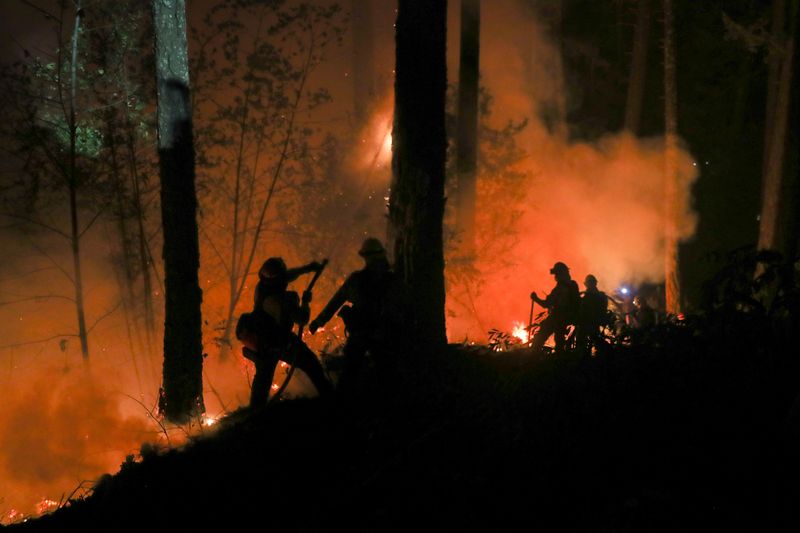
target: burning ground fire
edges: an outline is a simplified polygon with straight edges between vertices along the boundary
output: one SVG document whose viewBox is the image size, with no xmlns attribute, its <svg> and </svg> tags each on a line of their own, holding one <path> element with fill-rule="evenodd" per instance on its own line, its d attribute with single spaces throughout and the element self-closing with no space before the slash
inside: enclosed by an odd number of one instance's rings
<svg viewBox="0 0 800 533">
<path fill-rule="evenodd" d="M 518 322 L 514 322 L 514 324 L 511 333 L 512 336 L 517 339 L 523 344 L 527 344 L 529 341 L 529 333 L 528 326 L 522 323 Z"/>
</svg>

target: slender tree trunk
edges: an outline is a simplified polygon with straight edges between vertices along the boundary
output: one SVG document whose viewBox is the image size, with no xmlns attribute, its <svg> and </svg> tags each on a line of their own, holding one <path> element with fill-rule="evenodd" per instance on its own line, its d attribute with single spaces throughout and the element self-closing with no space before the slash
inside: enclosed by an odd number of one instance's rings
<svg viewBox="0 0 800 533">
<path fill-rule="evenodd" d="M 116 268 L 117 274 L 117 280 L 122 300 L 122 304 L 128 341 L 131 352 L 131 359 L 140 394 L 144 393 L 137 358 L 137 353 L 141 347 L 141 336 L 137 326 L 135 287 L 135 254 L 131 249 L 131 232 L 128 226 L 128 212 L 125 194 L 125 181 L 119 161 L 118 146 L 118 138 L 115 125 L 115 111 L 109 107 L 106 117 L 106 137 L 109 150 L 110 164 L 109 172 L 114 191 L 114 200 L 116 204 L 116 227 L 120 245 L 122 264 Z M 134 341 L 135 337 L 138 341 L 138 345 Z"/>
<path fill-rule="evenodd" d="M 468 257 L 474 257 L 475 236 L 476 180 L 478 137 L 478 124 L 480 33 L 480 0 L 461 0 L 461 31 L 458 106 L 457 155 L 456 163 L 458 176 L 457 201 L 456 211 L 457 217 L 457 227 L 461 235 L 462 252 Z"/>
<path fill-rule="evenodd" d="M 630 73 L 625 114 L 624 128 L 635 135 L 639 132 L 643 104 L 645 84 L 647 73 L 647 61 L 650 27 L 650 0 L 637 0 L 637 13 Z"/>
<path fill-rule="evenodd" d="M 445 131 L 446 46 L 446 0 L 399 0 L 396 24 L 396 63 L 392 169 L 393 175 L 389 208 L 389 233 L 394 252 L 395 268 L 408 284 L 415 307 L 419 340 L 437 345 L 446 343 L 444 309 L 445 299 L 444 276 L 443 233 L 445 156 L 447 143 Z"/>
<path fill-rule="evenodd" d="M 765 112 L 764 145 L 764 157 L 762 165 L 762 176 L 767 176 L 770 154 L 770 147 L 773 137 L 773 124 L 777 93 L 780 82 L 781 56 L 780 44 L 785 22 L 785 0 L 772 0 L 772 14 L 770 38 L 768 40 L 768 51 L 767 98 Z"/>
<path fill-rule="evenodd" d="M 244 245 L 242 241 L 246 234 L 246 227 L 240 228 L 240 219 L 242 196 L 242 187 L 243 173 L 245 169 L 245 149 L 248 125 L 250 89 L 252 81 L 243 93 L 244 102 L 239 123 L 239 135 L 236 165 L 234 195 L 232 205 L 233 210 L 232 214 L 230 266 L 229 276 L 229 300 L 223 335 L 220 341 L 220 359 L 226 360 L 230 351 L 233 328 L 233 320 L 239 299 L 238 284 L 240 278 L 240 266 L 239 262 L 240 250 Z M 241 275 L 246 277 L 246 271 Z"/>
<path fill-rule="evenodd" d="M 150 259 L 145 226 L 145 216 L 137 160 L 136 139 L 134 130 L 135 126 L 129 121 L 127 125 L 128 131 L 127 140 L 133 205 L 136 222 L 137 257 L 142 277 L 142 301 L 144 309 L 145 326 L 148 350 L 152 352 L 152 336 L 155 330 L 155 313 L 153 303 L 153 286 L 151 274 L 152 265 Z"/>
<path fill-rule="evenodd" d="M 560 139 L 566 141 L 569 134 L 569 130 L 567 122 L 566 77 L 564 26 L 564 0 L 555 0 L 550 5 L 551 32 L 553 40 L 558 43 L 556 59 L 555 57 L 553 78 L 558 88 L 556 92 L 554 102 L 548 102 L 552 107 L 548 114 L 548 128 Z"/>
<path fill-rule="evenodd" d="M 171 421 L 185 422 L 192 416 L 204 412 L 202 385 L 202 344 L 201 313 L 202 293 L 198 281 L 199 255 L 193 137 L 189 87 L 185 0 L 153 0 L 158 114 L 158 138 L 161 184 L 161 199 L 166 299 L 164 341 L 163 391 L 160 403 L 161 412 Z"/>
<path fill-rule="evenodd" d="M 790 92 L 792 96 L 790 122 L 793 126 L 789 131 L 793 133 L 790 138 L 793 152 L 793 167 L 788 169 L 791 175 L 786 196 L 788 200 L 784 210 L 786 214 L 786 241 L 787 245 L 786 254 L 787 258 L 796 258 L 800 252 L 800 54 L 795 50 L 793 64 L 793 74 L 792 82 L 793 88 Z M 800 8 L 795 7 L 794 29 L 795 49 L 800 39 Z"/>
<path fill-rule="evenodd" d="M 122 262 L 121 267 L 122 271 L 123 297 L 127 306 L 134 305 L 135 299 L 134 282 L 136 277 L 134 265 L 134 259 L 130 244 L 132 240 L 128 223 L 128 215 L 127 202 L 125 196 L 125 181 L 119 161 L 118 147 L 114 113 L 110 107 L 105 117 L 106 127 L 106 141 L 109 152 L 109 175 L 114 194 L 116 227 L 118 235 Z"/>
<path fill-rule="evenodd" d="M 795 17 L 798 7 L 798 2 L 793 0 L 791 6 L 790 31 L 784 39 L 784 29 L 780 27 L 780 34 L 772 36 L 782 49 L 779 58 L 778 84 L 774 99 L 774 107 L 768 117 L 771 127 L 768 137 L 765 171 L 762 188 L 762 204 L 760 218 L 758 246 L 759 250 L 773 249 L 785 252 L 784 240 L 779 225 L 781 206 L 781 196 L 783 192 L 783 179 L 788 119 L 790 108 L 794 49 L 795 45 Z"/>
<path fill-rule="evenodd" d="M 354 112 L 357 126 L 359 127 L 365 124 L 375 96 L 375 67 L 374 48 L 375 44 L 373 26 L 373 0 L 351 0 L 351 23 L 353 43 L 353 66 Z"/>
<path fill-rule="evenodd" d="M 681 300 L 678 264 L 678 236 L 677 229 L 678 215 L 677 211 L 678 149 L 676 66 L 674 33 L 673 0 L 663 0 L 664 18 L 664 80 L 665 102 L 665 169 L 664 176 L 665 274 L 665 287 L 666 309 L 669 314 L 679 314 L 681 310 Z"/>
<path fill-rule="evenodd" d="M 77 131 L 76 114 L 77 66 L 77 58 L 78 40 L 82 16 L 81 1 L 77 0 L 75 4 L 75 20 L 71 45 L 70 84 L 68 114 L 70 142 L 69 175 L 70 237 L 74 276 L 75 299 L 81 349 L 84 360 L 88 360 L 89 354 L 88 337 L 85 316 L 80 245 L 81 231 L 79 225 L 79 217 L 77 203 L 77 196 L 78 182 L 76 158 Z"/>
</svg>

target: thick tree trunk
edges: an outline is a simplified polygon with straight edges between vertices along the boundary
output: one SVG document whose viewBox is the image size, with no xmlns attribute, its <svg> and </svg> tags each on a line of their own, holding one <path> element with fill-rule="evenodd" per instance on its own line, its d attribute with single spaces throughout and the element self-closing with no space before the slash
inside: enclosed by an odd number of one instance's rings
<svg viewBox="0 0 800 533">
<path fill-rule="evenodd" d="M 375 95 L 375 82 L 373 14 L 372 0 L 351 0 L 351 23 L 353 43 L 353 64 L 354 112 L 357 126 L 361 127 L 366 123 Z"/>
<path fill-rule="evenodd" d="M 476 179 L 478 136 L 478 122 L 480 34 L 480 0 L 461 0 L 461 21 L 457 143 L 457 169 L 458 179 L 456 212 L 457 220 L 457 228 L 461 237 L 462 253 L 469 258 L 474 255 L 475 236 L 474 232 L 476 199 Z"/>
<path fill-rule="evenodd" d="M 163 254 L 165 273 L 165 310 L 163 392 L 160 404 L 161 411 L 170 421 L 183 422 L 204 411 L 202 388 L 202 348 L 201 309 L 202 295 L 198 279 L 199 257 L 198 231 L 196 219 L 197 202 L 195 188 L 194 152 L 189 87 L 185 5 L 183 0 L 153 0 L 158 113 L 158 138 L 161 184 L 161 200 L 163 235 Z"/>
<path fill-rule="evenodd" d="M 665 273 L 665 287 L 666 309 L 669 314 L 679 314 L 681 310 L 681 299 L 678 267 L 677 200 L 678 158 L 676 69 L 673 6 L 672 0 L 663 0 L 664 18 L 664 80 L 665 102 L 665 168 L 664 177 Z"/>
<path fill-rule="evenodd" d="M 650 26 L 650 0 L 638 0 L 637 13 L 630 73 L 626 104 L 624 128 L 635 135 L 639 130 L 641 118 L 647 69 L 647 60 Z"/>
<path fill-rule="evenodd" d="M 778 84 L 774 97 L 774 108 L 766 115 L 771 129 L 767 133 L 769 140 L 766 144 L 767 149 L 762 189 L 762 199 L 758 243 L 758 250 L 772 249 L 785 252 L 784 238 L 779 227 L 780 217 L 787 129 L 791 98 L 791 91 L 793 71 L 793 60 L 795 44 L 795 23 L 798 2 L 794 0 L 791 4 L 791 27 L 787 36 L 783 39 L 784 29 L 780 27 L 780 34 L 772 36 L 781 48 L 779 59 Z"/>
<path fill-rule="evenodd" d="M 393 139 L 393 175 L 389 208 L 389 236 L 394 250 L 395 268 L 409 285 L 418 323 L 418 340 L 435 344 L 446 343 L 444 310 L 445 298 L 444 277 L 443 232 L 445 159 L 447 143 L 445 131 L 446 47 L 446 0 L 399 0 L 396 26 L 396 52 L 395 105 Z"/>
</svg>

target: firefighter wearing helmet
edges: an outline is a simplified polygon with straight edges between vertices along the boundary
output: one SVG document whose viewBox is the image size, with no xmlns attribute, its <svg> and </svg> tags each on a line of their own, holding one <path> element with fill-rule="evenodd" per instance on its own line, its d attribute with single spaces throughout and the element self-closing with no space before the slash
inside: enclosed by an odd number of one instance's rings
<svg viewBox="0 0 800 533">
<path fill-rule="evenodd" d="M 243 355 L 254 362 L 256 370 L 251 389 L 250 407 L 259 407 L 266 404 L 275 369 L 280 360 L 289 361 L 307 374 L 321 396 L 331 393 L 331 386 L 317 357 L 293 331 L 293 325 L 307 323 L 309 316 L 309 305 L 312 296 L 309 291 L 303 292 L 302 301 L 296 292 L 287 290 L 289 283 L 305 273 L 318 271 L 323 266 L 315 262 L 297 268 L 289 269 L 281 257 L 272 257 L 265 261 L 259 270 L 259 280 L 256 287 L 253 312 L 242 315 L 237 326 L 236 337 L 244 343 Z"/>
<path fill-rule="evenodd" d="M 608 307 L 609 299 L 605 292 L 599 290 L 597 278 L 593 274 L 588 274 L 584 281 L 585 288 L 580 303 L 579 317 L 576 334 L 577 344 L 578 349 L 582 351 L 584 355 L 590 355 L 592 347 L 600 346 L 602 339 L 602 327 L 608 323 Z"/>
<path fill-rule="evenodd" d="M 380 240 L 371 237 L 364 240 L 358 252 L 364 261 L 364 268 L 349 275 L 321 312 L 309 325 L 309 330 L 312 334 L 327 323 L 336 314 L 343 319 L 348 337 L 344 348 L 345 366 L 337 388 L 345 394 L 351 394 L 356 387 L 367 351 L 372 356 L 380 378 L 385 382 L 394 380 L 396 373 L 396 362 L 388 347 L 394 326 L 402 321 L 399 316 L 403 291 L 402 284 L 390 266 L 385 248 Z"/>
<path fill-rule="evenodd" d="M 557 262 L 550 270 L 556 281 L 556 285 L 547 297 L 543 299 L 539 297 L 535 291 L 531 293 L 531 299 L 548 310 L 548 315 L 542 322 L 532 341 L 531 346 L 535 351 L 540 351 L 551 334 L 554 338 L 556 352 L 562 352 L 565 346 L 566 334 L 568 325 L 575 324 L 580 303 L 580 295 L 578 285 L 571 277 L 567 265 L 562 262 Z"/>
</svg>

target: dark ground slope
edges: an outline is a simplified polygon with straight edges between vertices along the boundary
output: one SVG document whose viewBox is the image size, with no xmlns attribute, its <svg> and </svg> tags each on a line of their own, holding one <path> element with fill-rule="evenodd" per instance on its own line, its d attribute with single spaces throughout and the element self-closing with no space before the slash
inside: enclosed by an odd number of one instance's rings
<svg viewBox="0 0 800 533">
<path fill-rule="evenodd" d="M 790 407 L 799 389 L 796 359 L 785 342 L 766 341 L 752 320 L 729 318 L 662 329 L 602 357 L 582 362 L 576 353 L 538 361 L 517 351 L 501 355 L 456 346 L 414 363 L 400 393 L 387 393 L 384 387 L 364 391 L 357 404 L 296 401 L 253 414 L 236 413 L 214 435 L 203 437 L 185 448 L 124 465 L 120 473 L 101 482 L 92 496 L 44 518 L 9 529 L 31 531 L 115 531 L 166 527 L 189 531 L 244 529 L 249 521 L 259 529 L 320 531 L 344 528 L 357 531 L 398 529 L 497 530 L 556 526 L 558 530 L 627 531 L 753 531 L 800 530 L 788 527 L 797 498 L 797 423 L 791 424 Z"/>
</svg>

